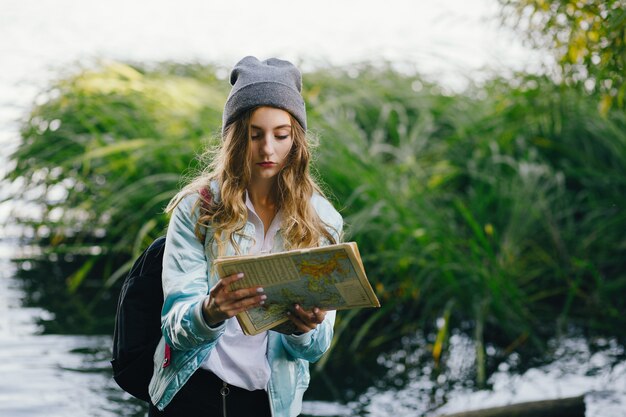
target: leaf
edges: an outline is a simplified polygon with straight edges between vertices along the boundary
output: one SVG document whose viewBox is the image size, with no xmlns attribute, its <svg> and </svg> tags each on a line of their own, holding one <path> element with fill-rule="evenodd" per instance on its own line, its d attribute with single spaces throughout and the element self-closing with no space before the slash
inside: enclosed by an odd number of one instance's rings
<svg viewBox="0 0 626 417">
<path fill-rule="evenodd" d="M 86 278 L 92 269 L 94 264 L 100 257 L 92 257 L 85 262 L 78 270 L 68 277 L 67 281 L 68 285 L 68 291 L 71 293 L 75 293 L 76 291 Z"/>
</svg>

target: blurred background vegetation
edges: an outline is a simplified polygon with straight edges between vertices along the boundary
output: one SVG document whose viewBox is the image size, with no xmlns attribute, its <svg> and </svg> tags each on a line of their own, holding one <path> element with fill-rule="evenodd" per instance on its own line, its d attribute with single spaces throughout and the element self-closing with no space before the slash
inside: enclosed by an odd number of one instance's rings
<svg viewBox="0 0 626 417">
<path fill-rule="evenodd" d="M 558 63 L 557 79 L 568 85 L 582 82 L 586 90 L 600 93 L 601 110 L 604 115 L 613 104 L 623 109 L 626 90 L 625 76 L 626 50 L 626 1 L 620 0 L 497 0 L 501 6 L 501 16 L 506 25 L 517 28 L 527 42 L 532 46 L 553 55 Z"/>
<path fill-rule="evenodd" d="M 338 319 L 332 355 L 327 355 L 317 369 L 349 360 L 359 362 L 390 348 L 419 329 L 430 335 L 433 363 L 445 364 L 448 335 L 457 330 L 473 337 L 476 354 L 476 381 L 482 385 L 490 371 L 511 352 L 545 353 L 547 340 L 570 332 L 623 338 L 626 306 L 626 113 L 624 109 L 624 36 L 626 17 L 622 1 L 501 1 L 504 21 L 517 26 L 531 41 L 555 54 L 560 66 L 555 73 L 543 75 L 516 74 L 507 78 L 494 78 L 454 95 L 431 82 L 386 65 L 363 63 L 345 67 L 327 67 L 304 74 L 304 91 L 312 133 L 318 140 L 314 169 L 347 221 L 347 239 L 358 242 L 370 278 L 382 302 L 382 309 L 343 312 Z M 199 157 L 205 147 L 215 142 L 229 85 L 220 66 L 170 63 L 150 64 L 109 62 L 96 67 L 82 68 L 52 84 L 41 96 L 21 130 L 23 141 L 12 157 L 14 166 L 6 179 L 20 185 L 14 197 L 33 209 L 16 212 L 13 220 L 24 226 L 25 240 L 41 249 L 16 260 L 28 286 L 62 284 L 63 292 L 40 302 L 51 311 L 65 311 L 46 324 L 49 332 L 112 333 L 116 294 L 134 258 L 156 237 L 163 233 L 167 221 L 162 209 L 188 177 L 205 162 Z M 34 297 L 47 291 L 28 291 Z M 485 354 L 487 345 L 496 353 Z"/>
</svg>

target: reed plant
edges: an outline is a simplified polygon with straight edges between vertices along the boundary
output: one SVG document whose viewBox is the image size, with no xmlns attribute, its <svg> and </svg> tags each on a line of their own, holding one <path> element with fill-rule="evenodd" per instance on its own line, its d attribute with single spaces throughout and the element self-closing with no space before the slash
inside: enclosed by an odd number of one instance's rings
<svg viewBox="0 0 626 417">
<path fill-rule="evenodd" d="M 360 243 L 369 272 L 384 302 L 381 311 L 341 316 L 338 332 L 348 331 L 349 345 L 338 340 L 336 348 L 357 358 L 424 327 L 437 336 L 433 341 L 433 359 L 438 362 L 450 328 L 470 328 L 476 341 L 478 382 L 485 383 L 485 347 L 488 342 L 497 347 L 493 363 L 525 344 L 534 352 L 545 352 L 545 339 L 568 333 L 572 327 L 615 335 L 624 323 L 617 312 L 624 309 L 624 238 L 619 236 L 624 227 L 624 156 L 624 113 L 616 110 L 605 117 L 580 85 L 564 88 L 542 77 L 520 76 L 513 80 L 497 80 L 453 98 L 420 79 L 366 66 L 355 80 L 347 72 L 332 79 L 347 85 L 337 89 L 311 86 L 312 91 L 327 91 L 335 97 L 323 101 L 323 113 L 316 125 L 324 125 L 318 166 L 330 188 L 345 205 L 350 237 Z"/>
<path fill-rule="evenodd" d="M 112 62 L 103 64 L 96 69 L 85 69 L 55 83 L 37 99 L 44 104 L 37 105 L 22 129 L 22 143 L 12 158 L 17 163 L 7 179 L 23 184 L 13 197 L 23 204 L 38 208 L 39 213 L 16 209 L 14 221 L 29 227 L 45 254 L 85 254 L 91 256 L 67 279 L 70 292 L 76 291 L 86 279 L 101 280 L 104 289 L 110 288 L 128 269 L 133 258 L 156 236 L 162 233 L 167 222 L 162 209 L 179 188 L 182 174 L 192 171 L 197 161 L 195 157 L 211 139 L 213 132 L 218 130 L 222 104 L 225 94 L 212 71 L 203 68 L 201 76 L 191 67 L 162 64 L 157 71 L 147 71 L 135 66 Z"/>
</svg>

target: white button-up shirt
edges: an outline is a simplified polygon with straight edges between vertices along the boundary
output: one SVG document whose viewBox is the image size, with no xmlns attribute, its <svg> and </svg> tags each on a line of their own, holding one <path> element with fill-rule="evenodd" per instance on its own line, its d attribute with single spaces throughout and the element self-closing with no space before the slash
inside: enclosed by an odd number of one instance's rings
<svg viewBox="0 0 626 417">
<path fill-rule="evenodd" d="M 227 319 L 225 331 L 206 361 L 202 364 L 202 368 L 210 370 L 224 381 L 232 385 L 250 390 L 266 389 L 270 378 L 270 368 L 267 358 L 267 331 L 250 337 L 244 334 L 236 318 Z M 273 245 L 274 238 L 281 225 L 281 211 L 277 212 L 266 233 L 264 233 L 264 224 L 255 211 L 246 191 L 246 204 L 248 211 L 248 219 L 255 226 L 254 243 L 249 252 L 250 255 L 270 252 Z"/>
</svg>

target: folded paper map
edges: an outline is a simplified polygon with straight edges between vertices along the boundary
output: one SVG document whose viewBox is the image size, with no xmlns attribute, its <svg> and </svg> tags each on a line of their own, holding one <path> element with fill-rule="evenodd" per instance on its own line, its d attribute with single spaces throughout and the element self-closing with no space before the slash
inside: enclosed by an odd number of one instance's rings
<svg viewBox="0 0 626 417">
<path fill-rule="evenodd" d="M 240 256 L 219 258 L 214 261 L 219 276 L 224 277 L 235 273 L 244 272 L 244 278 L 232 284 L 231 289 L 259 286 L 264 288 L 267 300 L 263 306 L 251 309 L 236 316 L 245 334 L 252 335 L 271 329 L 285 332 L 289 327 L 287 312 L 293 309 L 294 304 L 299 304 L 306 310 L 316 307 L 326 310 L 337 310 L 381 306 L 367 279 L 356 243 L 350 242 L 309 249 L 301 249 L 269 254 Z"/>
</svg>

